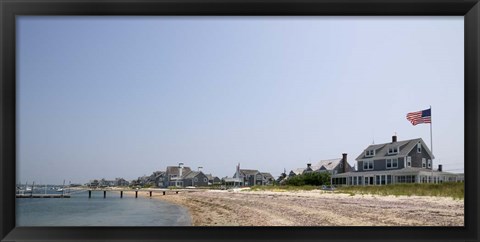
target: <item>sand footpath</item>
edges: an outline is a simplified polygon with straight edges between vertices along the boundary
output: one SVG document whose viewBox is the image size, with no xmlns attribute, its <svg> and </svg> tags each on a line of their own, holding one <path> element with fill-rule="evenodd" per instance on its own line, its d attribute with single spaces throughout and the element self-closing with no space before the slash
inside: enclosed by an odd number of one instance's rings
<svg viewBox="0 0 480 242">
<path fill-rule="evenodd" d="M 165 197 L 162 192 L 153 192 L 153 198 L 162 200 L 186 207 L 190 212 L 194 226 L 464 226 L 464 200 L 441 197 L 402 196 L 354 195 L 317 191 L 282 192 L 264 191 L 181 190 L 177 195 L 172 191 L 168 191 Z M 149 192 L 141 191 L 138 196 L 147 196 Z"/>
</svg>

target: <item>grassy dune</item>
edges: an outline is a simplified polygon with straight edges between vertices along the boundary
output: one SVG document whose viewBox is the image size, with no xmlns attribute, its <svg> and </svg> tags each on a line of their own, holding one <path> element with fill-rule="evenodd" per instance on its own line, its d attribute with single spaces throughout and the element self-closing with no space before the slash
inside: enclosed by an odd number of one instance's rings
<svg viewBox="0 0 480 242">
<path fill-rule="evenodd" d="M 387 195 L 402 196 L 400 195 L 409 196 L 432 196 L 451 197 L 455 199 L 464 199 L 464 183 L 460 183 L 424 184 L 418 184 L 400 184 L 376 186 L 337 186 L 335 192 L 338 193 L 347 193 L 353 195 L 367 194 L 389 196 Z M 275 191 L 279 192 L 294 191 L 306 191 L 318 189 L 322 187 L 314 186 L 253 186 L 249 191 Z"/>
<path fill-rule="evenodd" d="M 432 196 L 451 197 L 455 199 L 464 199 L 464 183 L 443 183 L 439 184 L 400 184 L 377 186 L 345 186 L 337 188 L 336 192 L 347 193 L 354 195 L 358 194 L 391 195 L 398 196 L 402 195 L 411 196 Z"/>
</svg>

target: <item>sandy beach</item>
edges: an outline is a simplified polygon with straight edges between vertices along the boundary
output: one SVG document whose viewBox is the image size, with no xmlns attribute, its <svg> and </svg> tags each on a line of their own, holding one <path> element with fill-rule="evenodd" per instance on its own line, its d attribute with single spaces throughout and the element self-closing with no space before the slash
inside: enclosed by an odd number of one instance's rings
<svg viewBox="0 0 480 242">
<path fill-rule="evenodd" d="M 283 192 L 263 191 L 182 190 L 177 194 L 173 191 L 167 191 L 167 196 L 158 191 L 153 193 L 153 199 L 159 199 L 186 207 L 190 212 L 194 226 L 464 226 L 464 201 L 443 197 L 400 196 L 354 195 L 316 191 Z M 148 191 L 139 191 L 139 196 L 149 196 Z"/>
</svg>

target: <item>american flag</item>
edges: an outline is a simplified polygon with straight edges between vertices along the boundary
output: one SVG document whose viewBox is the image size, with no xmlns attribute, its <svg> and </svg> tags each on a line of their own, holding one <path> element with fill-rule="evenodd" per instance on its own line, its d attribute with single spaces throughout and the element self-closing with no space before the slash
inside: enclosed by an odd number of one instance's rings
<svg viewBox="0 0 480 242">
<path fill-rule="evenodd" d="M 411 122 L 413 126 L 414 125 L 415 125 L 423 123 L 431 123 L 431 109 L 432 108 L 420 111 L 408 113 L 406 116 L 407 120 Z"/>
</svg>

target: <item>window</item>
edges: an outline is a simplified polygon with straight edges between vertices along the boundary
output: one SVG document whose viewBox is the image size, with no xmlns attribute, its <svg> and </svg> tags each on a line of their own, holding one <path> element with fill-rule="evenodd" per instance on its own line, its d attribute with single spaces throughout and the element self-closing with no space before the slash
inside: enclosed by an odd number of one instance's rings
<svg viewBox="0 0 480 242">
<path fill-rule="evenodd" d="M 389 147 L 388 154 L 397 154 L 399 149 L 398 147 Z"/>
<path fill-rule="evenodd" d="M 398 158 L 393 158 L 395 159 L 386 159 L 386 168 L 389 169 L 394 168 L 398 168 Z"/>
<path fill-rule="evenodd" d="M 194 179 L 195 182 L 198 182 L 198 178 L 196 176 Z"/>
<path fill-rule="evenodd" d="M 407 167 L 411 167 L 411 162 L 412 164 L 411 159 L 411 158 L 412 157 L 408 156 L 407 155 L 406 162 Z"/>
<path fill-rule="evenodd" d="M 424 158 L 422 158 L 422 168 L 426 168 L 426 159 Z"/>
<path fill-rule="evenodd" d="M 373 170 L 373 161 L 364 161 L 363 164 L 363 170 Z"/>
<path fill-rule="evenodd" d="M 204 182 L 208 182 L 208 179 L 206 178 L 204 178 Z"/>
<path fill-rule="evenodd" d="M 432 167 L 432 163 L 431 159 L 428 159 L 428 168 L 431 168 Z"/>
<path fill-rule="evenodd" d="M 417 146 L 417 153 L 422 153 L 422 150 L 421 143 L 418 143 Z"/>
<path fill-rule="evenodd" d="M 375 150 L 371 149 L 373 150 L 369 150 L 365 151 L 365 155 L 366 157 L 370 157 L 375 156 Z"/>
</svg>

